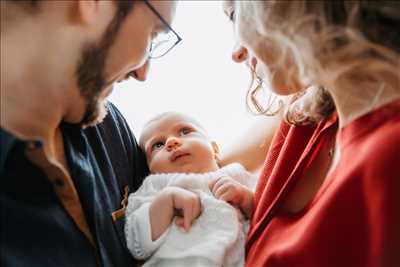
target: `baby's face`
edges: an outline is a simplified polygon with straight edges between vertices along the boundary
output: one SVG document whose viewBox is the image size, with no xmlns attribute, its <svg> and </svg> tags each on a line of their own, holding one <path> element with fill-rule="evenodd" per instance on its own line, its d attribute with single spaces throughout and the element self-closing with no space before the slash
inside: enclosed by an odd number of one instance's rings
<svg viewBox="0 0 400 267">
<path fill-rule="evenodd" d="M 214 171 L 218 169 L 216 157 L 218 149 L 215 143 L 211 142 L 208 138 L 203 129 L 196 124 L 192 119 L 180 114 L 169 114 L 160 118 L 150 122 L 143 131 L 140 139 L 142 148 L 144 149 L 149 167 L 151 173 L 200 173 Z"/>
</svg>

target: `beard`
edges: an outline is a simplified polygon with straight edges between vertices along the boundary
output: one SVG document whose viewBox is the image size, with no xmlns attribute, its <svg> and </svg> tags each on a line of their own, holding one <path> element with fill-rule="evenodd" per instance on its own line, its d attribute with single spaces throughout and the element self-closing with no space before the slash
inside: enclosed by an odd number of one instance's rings
<svg viewBox="0 0 400 267">
<path fill-rule="evenodd" d="M 85 100 L 86 104 L 84 116 L 79 124 L 83 127 L 92 126 L 102 121 L 106 115 L 107 111 L 105 106 L 106 100 L 100 98 L 101 94 L 106 88 L 107 83 L 104 72 L 106 60 L 113 42 L 114 43 L 122 23 L 132 9 L 134 1 L 117 1 L 117 12 L 101 38 L 98 42 L 88 44 L 83 47 L 81 58 L 76 69 L 77 83 L 80 94 Z"/>
</svg>

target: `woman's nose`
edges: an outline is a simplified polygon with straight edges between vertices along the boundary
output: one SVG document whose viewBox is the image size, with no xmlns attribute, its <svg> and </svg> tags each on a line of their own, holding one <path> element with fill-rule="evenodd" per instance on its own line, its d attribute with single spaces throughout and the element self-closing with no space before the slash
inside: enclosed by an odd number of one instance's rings
<svg viewBox="0 0 400 267">
<path fill-rule="evenodd" d="M 141 81 L 145 81 L 147 79 L 147 75 L 150 67 L 150 62 L 148 59 L 144 64 L 133 72 L 134 76 L 135 79 Z"/>
<path fill-rule="evenodd" d="M 248 54 L 248 52 L 246 48 L 242 46 L 238 45 L 234 48 L 234 49 L 232 53 L 232 60 L 237 63 L 241 63 L 247 60 Z"/>
<path fill-rule="evenodd" d="M 166 143 L 167 150 L 170 151 L 177 148 L 181 146 L 181 143 L 178 138 L 174 137 L 171 137 L 170 139 L 169 137 Z"/>
</svg>

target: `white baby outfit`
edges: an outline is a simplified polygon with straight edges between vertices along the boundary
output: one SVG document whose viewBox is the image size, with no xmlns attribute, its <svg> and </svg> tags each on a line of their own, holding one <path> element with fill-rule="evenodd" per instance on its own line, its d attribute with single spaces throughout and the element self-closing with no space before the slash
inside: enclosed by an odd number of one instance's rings
<svg viewBox="0 0 400 267">
<path fill-rule="evenodd" d="M 256 181 L 241 165 L 236 163 L 224 167 L 214 172 L 197 174 L 172 173 L 168 174 L 154 174 L 147 177 L 140 188 L 129 196 L 129 200 L 126 215 L 125 233 L 128 247 L 134 257 L 138 259 L 148 259 L 143 266 L 192 266 L 218 266 L 235 267 L 244 265 L 244 245 L 248 222 L 243 223 L 239 218 L 237 210 L 229 204 L 214 197 L 208 187 L 208 182 L 212 179 L 227 175 L 249 188 L 254 189 Z M 168 186 L 177 186 L 192 191 L 199 195 L 202 206 L 202 213 L 195 221 L 188 232 L 183 231 L 173 222 L 158 240 L 152 242 L 149 214 L 150 203 L 161 190 Z"/>
</svg>

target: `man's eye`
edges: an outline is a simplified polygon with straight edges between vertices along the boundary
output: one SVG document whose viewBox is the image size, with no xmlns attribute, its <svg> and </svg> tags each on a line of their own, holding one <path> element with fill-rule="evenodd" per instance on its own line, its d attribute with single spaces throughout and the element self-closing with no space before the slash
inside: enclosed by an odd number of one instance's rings
<svg viewBox="0 0 400 267">
<path fill-rule="evenodd" d="M 181 129 L 180 128 L 180 132 L 182 135 L 186 135 L 189 134 L 192 130 L 189 128 L 185 127 Z"/>
<path fill-rule="evenodd" d="M 163 147 L 164 146 L 164 142 L 157 142 L 153 144 L 151 148 L 153 150 L 159 149 Z"/>
<path fill-rule="evenodd" d="M 160 32 L 159 31 L 156 31 L 152 32 L 151 36 L 151 40 L 155 40 L 160 34 Z"/>
<path fill-rule="evenodd" d="M 128 80 L 130 78 L 135 78 L 136 76 L 135 71 L 130 71 L 132 72 L 127 73 L 125 77 L 124 76 L 123 81 Z"/>
</svg>

